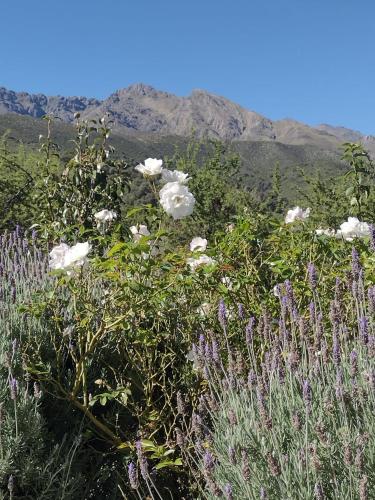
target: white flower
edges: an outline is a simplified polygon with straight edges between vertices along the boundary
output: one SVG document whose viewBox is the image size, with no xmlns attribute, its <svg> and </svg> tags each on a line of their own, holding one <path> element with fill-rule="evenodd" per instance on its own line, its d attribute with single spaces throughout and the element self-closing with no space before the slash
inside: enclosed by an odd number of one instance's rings
<svg viewBox="0 0 375 500">
<path fill-rule="evenodd" d="M 64 243 L 54 247 L 49 254 L 50 258 L 49 265 L 52 269 L 58 269 L 67 270 L 70 275 L 73 268 L 79 267 L 85 264 L 87 260 L 87 256 L 91 249 L 91 245 L 87 242 L 84 243 L 78 243 L 71 247 Z"/>
<path fill-rule="evenodd" d="M 63 243 L 59 245 L 54 247 L 49 254 L 50 258 L 49 263 L 50 268 L 53 269 L 64 269 L 64 261 L 65 255 L 69 249 L 70 248 L 67 244 Z"/>
<path fill-rule="evenodd" d="M 234 230 L 235 226 L 234 223 L 231 223 L 227 225 L 226 228 L 226 232 L 230 233 Z"/>
<path fill-rule="evenodd" d="M 142 237 L 149 236 L 150 236 L 150 233 L 146 225 L 142 224 L 139 225 L 130 227 L 130 230 L 133 236 L 133 240 L 136 242 L 140 241 Z"/>
<path fill-rule="evenodd" d="M 273 293 L 275 297 L 280 297 L 280 285 L 278 284 L 273 287 Z"/>
<path fill-rule="evenodd" d="M 195 199 L 186 186 L 182 185 L 178 182 L 168 182 L 160 191 L 159 195 L 161 205 L 168 215 L 171 215 L 175 220 L 183 218 L 192 214 L 195 203 Z"/>
<path fill-rule="evenodd" d="M 318 228 L 320 229 L 316 229 L 315 232 L 318 236 L 323 235 L 333 237 L 331 236 L 335 236 L 335 230 L 333 229 L 324 229 Z"/>
<path fill-rule="evenodd" d="M 157 159 L 149 158 L 144 161 L 144 164 L 140 164 L 135 167 L 135 170 L 139 171 L 142 174 L 146 177 L 154 177 L 162 173 L 162 167 L 163 161 Z"/>
<path fill-rule="evenodd" d="M 348 217 L 348 220 L 340 225 L 340 229 L 336 233 L 336 238 L 343 238 L 344 240 L 351 241 L 356 237 L 365 237 L 370 235 L 370 227 L 368 223 L 359 221 L 357 217 Z"/>
<path fill-rule="evenodd" d="M 171 171 L 167 169 L 162 169 L 162 182 L 165 183 L 174 182 L 178 182 L 181 184 L 185 184 L 189 181 L 188 174 L 177 170 Z"/>
<path fill-rule="evenodd" d="M 104 209 L 94 214 L 94 218 L 100 223 L 101 222 L 110 222 L 117 218 L 117 216 L 116 212 L 106 209 Z"/>
<path fill-rule="evenodd" d="M 98 164 L 97 162 L 97 173 L 100 173 L 105 165 L 103 162 L 99 162 Z"/>
<path fill-rule="evenodd" d="M 198 257 L 200 258 L 189 258 L 187 259 L 187 263 L 190 267 L 192 271 L 194 271 L 199 267 L 205 265 L 212 265 L 216 264 L 216 261 L 210 257 L 205 254 L 203 254 Z"/>
<path fill-rule="evenodd" d="M 83 265 L 87 260 L 87 256 L 91 249 L 91 245 L 87 242 L 82 243 L 78 243 L 69 249 L 65 255 L 64 262 L 64 267 L 78 267 Z"/>
<path fill-rule="evenodd" d="M 194 237 L 190 243 L 190 249 L 192 252 L 195 251 L 203 252 L 206 250 L 207 246 L 207 239 L 206 239 L 199 237 Z"/>
<path fill-rule="evenodd" d="M 206 302 L 204 302 L 197 308 L 197 312 L 200 316 L 205 317 L 209 315 L 211 308 L 212 307 L 210 303 Z"/>
<path fill-rule="evenodd" d="M 228 290 L 232 290 L 233 286 L 233 283 L 230 277 L 222 277 L 221 280 L 222 283 L 226 286 Z"/>
<path fill-rule="evenodd" d="M 287 214 L 285 218 L 285 223 L 291 223 L 297 220 L 304 220 L 308 218 L 310 213 L 310 207 L 305 210 L 297 206 L 292 209 L 288 210 Z"/>
</svg>

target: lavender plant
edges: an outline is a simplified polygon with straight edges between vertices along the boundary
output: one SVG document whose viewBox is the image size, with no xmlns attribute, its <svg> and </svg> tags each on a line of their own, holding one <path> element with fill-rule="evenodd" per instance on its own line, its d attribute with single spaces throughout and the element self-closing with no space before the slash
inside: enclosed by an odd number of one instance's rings
<svg viewBox="0 0 375 500">
<path fill-rule="evenodd" d="M 308 265 L 312 300 L 307 310 L 299 310 L 296 293 L 288 281 L 279 287 L 279 317 L 272 318 L 265 312 L 258 319 L 250 318 L 243 341 L 247 352 L 246 359 L 229 344 L 229 328 L 224 304 L 220 303 L 218 317 L 222 330 L 221 353 L 216 339 L 209 335 L 202 336 L 194 349 L 195 361 L 207 388 L 190 428 L 180 410 L 182 431 L 176 437 L 187 463 L 198 472 L 202 484 L 201 493 L 204 498 L 267 498 L 271 499 L 290 498 L 358 498 L 362 500 L 372 498 L 375 485 L 375 384 L 374 287 L 364 285 L 364 274 L 357 251 L 352 251 L 352 265 L 346 281 L 337 280 L 329 311 L 322 309 L 316 270 L 313 264 Z"/>
<path fill-rule="evenodd" d="M 31 339 L 38 338 L 41 342 L 45 331 L 43 325 L 37 318 L 23 313 L 19 308 L 30 302 L 37 291 L 48 290 L 51 281 L 48 277 L 46 259 L 35 243 L 35 233 L 31 234 L 28 240 L 18 227 L 14 232 L 6 233 L 1 236 L 0 255 L 0 492 L 9 494 L 10 499 L 22 497 L 48 499 L 57 498 L 75 498 L 82 486 L 80 475 L 75 475 L 73 463 L 80 443 L 74 439 L 68 440 L 63 437 L 59 445 L 48 431 L 42 410 L 42 393 L 40 385 L 33 382 L 25 368 L 24 347 Z"/>
</svg>

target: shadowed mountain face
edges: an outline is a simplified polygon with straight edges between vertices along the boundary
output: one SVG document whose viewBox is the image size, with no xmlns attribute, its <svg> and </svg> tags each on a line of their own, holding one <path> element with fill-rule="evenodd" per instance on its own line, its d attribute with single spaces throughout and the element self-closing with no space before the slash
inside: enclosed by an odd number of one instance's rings
<svg viewBox="0 0 375 500">
<path fill-rule="evenodd" d="M 58 96 L 50 97 L 40 94 L 34 95 L 21 92 L 14 92 L 0 87 L 0 114 L 15 113 L 38 118 L 46 114 L 51 114 L 68 123 L 74 121 L 74 113 L 79 112 L 83 118 L 97 118 L 107 114 L 114 122 L 115 130 L 121 135 L 137 132 L 154 133 L 165 135 L 189 136 L 194 128 L 197 136 L 221 139 L 225 141 L 258 141 L 277 142 L 290 145 L 309 145 L 325 151 L 337 151 L 340 144 L 346 141 L 362 142 L 371 153 L 375 154 L 375 137 L 362 135 L 361 133 L 340 127 L 325 125 L 313 127 L 288 119 L 277 121 L 270 120 L 253 111 L 247 110 L 227 99 L 201 90 L 194 90 L 189 97 L 179 97 L 169 93 L 159 91 L 150 86 L 142 84 L 135 84 L 115 92 L 103 101 L 82 97 L 66 97 Z"/>
</svg>

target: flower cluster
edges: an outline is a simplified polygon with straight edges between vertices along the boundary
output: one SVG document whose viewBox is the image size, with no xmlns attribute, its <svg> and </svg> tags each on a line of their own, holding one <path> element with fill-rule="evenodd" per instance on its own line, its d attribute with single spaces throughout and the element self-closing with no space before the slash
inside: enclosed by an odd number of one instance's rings
<svg viewBox="0 0 375 500">
<path fill-rule="evenodd" d="M 187 259 L 187 263 L 192 271 L 195 271 L 198 267 L 206 265 L 212 265 L 217 264 L 215 260 L 205 254 L 202 254 L 198 257 L 191 257 Z M 194 237 L 190 243 L 190 250 L 193 252 L 204 252 L 207 247 L 207 239 L 199 237 Z"/>
<path fill-rule="evenodd" d="M 192 214 L 195 203 L 195 199 L 193 195 L 189 190 L 186 185 L 189 179 L 186 173 L 176 170 L 172 171 L 162 168 L 163 162 L 162 160 L 147 158 L 144 163 L 137 165 L 136 170 L 143 174 L 144 177 L 153 179 L 161 174 L 161 179 L 164 184 L 159 194 L 160 203 L 165 212 L 176 220 L 186 217 Z"/>
</svg>

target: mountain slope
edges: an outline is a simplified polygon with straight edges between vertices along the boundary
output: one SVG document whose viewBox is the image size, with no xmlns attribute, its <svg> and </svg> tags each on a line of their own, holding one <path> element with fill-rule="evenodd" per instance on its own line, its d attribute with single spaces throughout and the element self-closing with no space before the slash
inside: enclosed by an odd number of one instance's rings
<svg viewBox="0 0 375 500">
<path fill-rule="evenodd" d="M 283 193 L 293 201 L 296 197 L 296 189 L 301 183 L 299 169 L 303 168 L 309 175 L 319 170 L 326 176 L 332 175 L 344 170 L 345 166 L 340 160 L 340 155 L 333 151 L 323 151 L 311 145 L 293 145 L 283 144 L 276 141 L 242 141 L 232 141 L 229 147 L 240 155 L 242 176 L 244 184 L 250 188 L 259 188 L 263 190 L 270 185 L 273 170 L 278 164 L 283 180 Z M 126 160 L 130 166 L 134 166 L 148 157 L 156 157 L 161 158 L 172 157 L 177 147 L 183 151 L 188 147 L 189 139 L 181 136 L 139 132 L 130 134 L 125 134 L 114 131 L 111 135 L 110 142 L 115 148 L 115 155 Z M 21 143 L 28 148 L 37 149 L 39 134 L 46 134 L 46 121 L 26 116 L 14 114 L 0 115 L 0 137 L 7 133 L 11 145 Z M 52 138 L 60 146 L 63 157 L 68 158 L 72 156 L 73 150 L 72 140 L 76 137 L 74 125 L 55 120 L 52 125 Z M 204 156 L 205 146 L 201 147 L 201 156 Z"/>
</svg>

